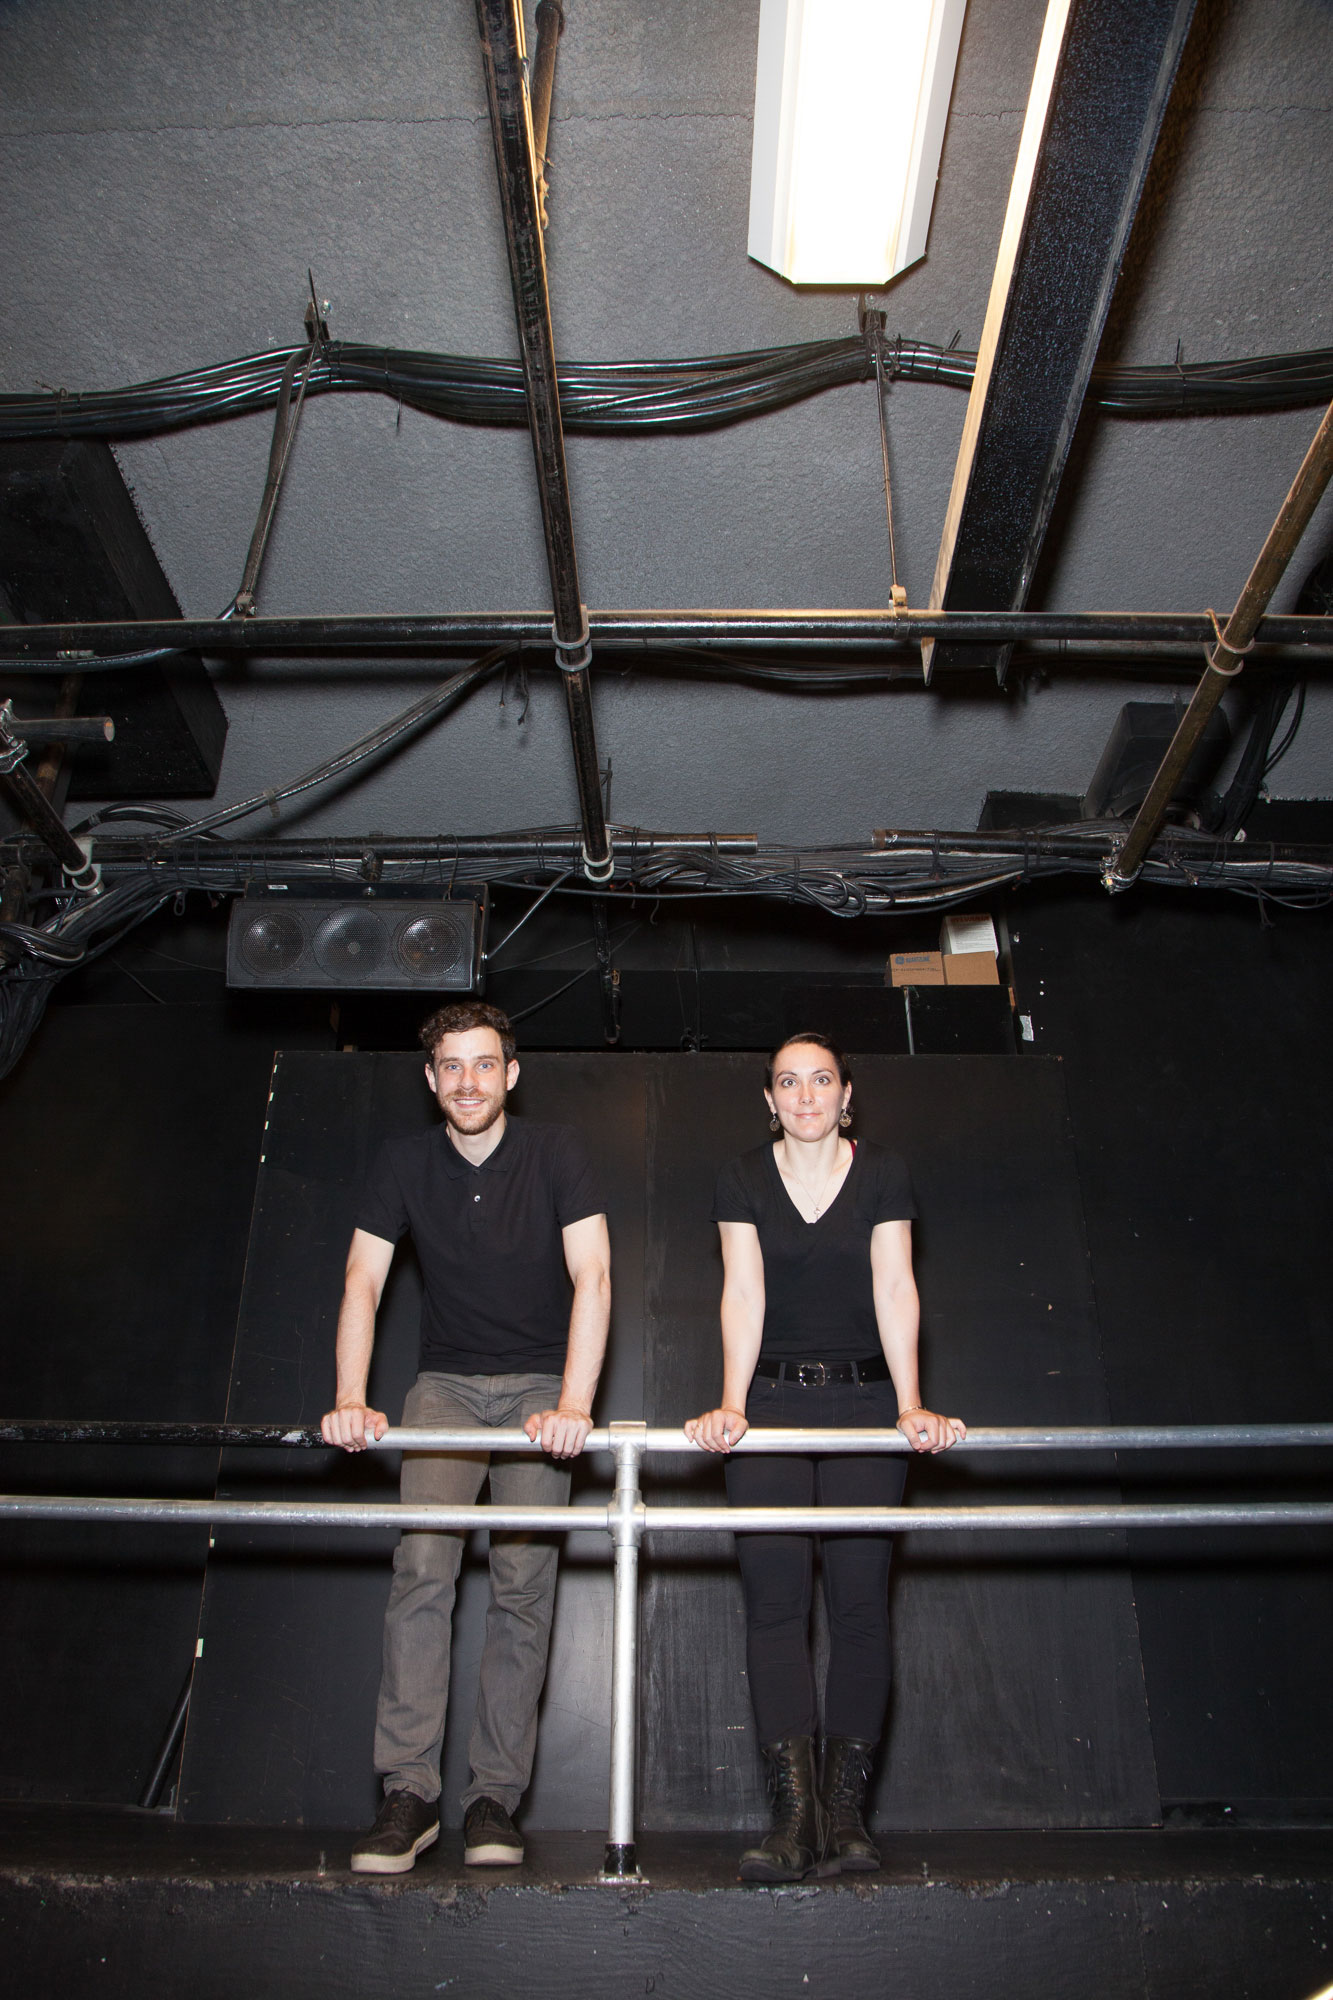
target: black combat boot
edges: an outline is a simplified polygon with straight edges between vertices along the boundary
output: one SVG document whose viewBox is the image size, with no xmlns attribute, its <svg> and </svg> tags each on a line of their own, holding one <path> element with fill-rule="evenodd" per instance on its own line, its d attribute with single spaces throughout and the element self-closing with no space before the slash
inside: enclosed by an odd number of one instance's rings
<svg viewBox="0 0 1333 2000">
<path fill-rule="evenodd" d="M 826 1864 L 825 1852 L 827 1821 L 816 1787 L 813 1739 L 795 1735 L 762 1747 L 767 1764 L 772 1817 L 770 1832 L 759 1846 L 745 1851 L 740 1859 L 741 1880 L 768 1882 L 800 1881 L 809 1875 L 837 1872 Z"/>
<path fill-rule="evenodd" d="M 872 1742 L 846 1737 L 828 1737 L 825 1744 L 824 1766 L 820 1797 L 828 1818 L 827 1848 L 830 1859 L 836 1861 L 841 1871 L 868 1872 L 880 1868 L 881 1857 L 864 1824 L 867 1788 L 875 1746 Z"/>
</svg>

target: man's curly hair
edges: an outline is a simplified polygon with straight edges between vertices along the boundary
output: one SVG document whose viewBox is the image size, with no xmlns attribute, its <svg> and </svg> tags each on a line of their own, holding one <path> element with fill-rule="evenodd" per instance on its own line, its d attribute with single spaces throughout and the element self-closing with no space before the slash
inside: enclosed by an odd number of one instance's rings
<svg viewBox="0 0 1333 2000">
<path fill-rule="evenodd" d="M 445 1006 L 432 1013 L 420 1026 L 420 1042 L 432 1064 L 440 1041 L 447 1035 L 466 1032 L 478 1028 L 491 1028 L 498 1034 L 506 1066 L 516 1058 L 516 1043 L 509 1017 L 500 1009 L 484 1001 L 468 1000 Z"/>
</svg>

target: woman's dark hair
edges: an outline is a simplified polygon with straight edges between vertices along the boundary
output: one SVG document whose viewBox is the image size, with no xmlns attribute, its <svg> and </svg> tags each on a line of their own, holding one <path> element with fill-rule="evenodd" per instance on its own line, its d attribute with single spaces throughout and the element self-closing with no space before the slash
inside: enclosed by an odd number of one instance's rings
<svg viewBox="0 0 1333 2000">
<path fill-rule="evenodd" d="M 820 1032 L 800 1031 L 787 1035 L 773 1050 L 768 1059 L 765 1069 L 765 1089 L 772 1091 L 775 1068 L 778 1057 L 786 1047 L 796 1044 L 810 1044 L 821 1048 L 828 1054 L 838 1073 L 840 1084 L 845 1085 L 852 1081 L 852 1074 L 849 1062 L 839 1047 L 827 1036 Z"/>
</svg>

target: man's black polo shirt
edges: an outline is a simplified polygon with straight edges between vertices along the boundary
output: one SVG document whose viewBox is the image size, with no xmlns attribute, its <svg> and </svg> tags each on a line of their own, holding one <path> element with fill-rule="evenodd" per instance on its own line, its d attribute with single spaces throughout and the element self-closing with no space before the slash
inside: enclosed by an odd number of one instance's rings
<svg viewBox="0 0 1333 2000">
<path fill-rule="evenodd" d="M 355 1226 L 394 1243 L 410 1228 L 426 1283 L 421 1322 L 420 1368 L 466 1375 L 564 1371 L 572 1290 L 564 1259 L 561 1231 L 566 1225 L 605 1211 L 582 1138 L 573 1128 L 509 1117 L 500 1143 L 478 1168 L 470 1164 L 452 1143 L 445 1123 L 425 1134 L 386 1142 L 365 1184 Z"/>
</svg>

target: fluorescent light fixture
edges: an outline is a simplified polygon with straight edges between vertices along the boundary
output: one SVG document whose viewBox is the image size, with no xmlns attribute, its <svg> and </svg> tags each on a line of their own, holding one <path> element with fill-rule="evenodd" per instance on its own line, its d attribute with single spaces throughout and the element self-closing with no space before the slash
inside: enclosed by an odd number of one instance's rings
<svg viewBox="0 0 1333 2000">
<path fill-rule="evenodd" d="M 881 286 L 924 254 L 966 0 L 761 0 L 752 165 L 748 253 L 795 284 Z"/>
</svg>

